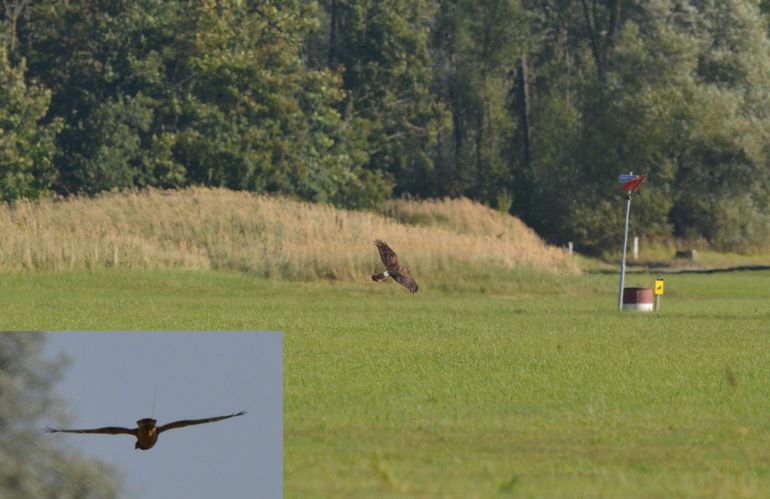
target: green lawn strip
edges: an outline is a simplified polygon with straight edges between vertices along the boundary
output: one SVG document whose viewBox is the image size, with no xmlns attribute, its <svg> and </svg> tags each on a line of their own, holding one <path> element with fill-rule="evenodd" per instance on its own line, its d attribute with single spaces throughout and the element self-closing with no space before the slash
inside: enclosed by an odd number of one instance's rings
<svg viewBox="0 0 770 499">
<path fill-rule="evenodd" d="M 668 276 L 660 314 L 616 313 L 617 275 L 589 275 L 560 281 L 515 275 L 503 286 L 483 274 L 475 284 L 468 278 L 462 291 L 453 291 L 447 282 L 427 282 L 428 291 L 412 296 L 389 284 L 293 283 L 265 281 L 234 273 L 174 271 L 147 272 L 102 271 L 61 273 L 5 273 L 0 281 L 0 329 L 268 329 L 285 331 L 285 476 L 287 497 L 485 497 L 496 496 L 581 497 L 760 496 L 770 488 L 770 315 L 770 271 Z M 654 274 L 633 277 L 652 286 Z"/>
</svg>

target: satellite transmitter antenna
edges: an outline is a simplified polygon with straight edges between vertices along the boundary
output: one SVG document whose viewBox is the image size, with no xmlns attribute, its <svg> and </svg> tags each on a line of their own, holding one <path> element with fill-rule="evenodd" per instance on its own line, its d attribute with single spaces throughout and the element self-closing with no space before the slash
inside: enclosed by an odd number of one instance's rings
<svg viewBox="0 0 770 499">
<path fill-rule="evenodd" d="M 156 404 L 157 392 L 157 385 L 155 386 L 153 402 L 152 406 L 151 417 L 155 418 L 154 417 L 154 412 Z"/>
</svg>

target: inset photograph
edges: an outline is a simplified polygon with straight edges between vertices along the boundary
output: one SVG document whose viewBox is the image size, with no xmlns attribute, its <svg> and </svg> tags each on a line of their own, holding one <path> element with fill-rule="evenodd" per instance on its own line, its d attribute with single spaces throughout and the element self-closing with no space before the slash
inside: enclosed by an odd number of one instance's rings
<svg viewBox="0 0 770 499">
<path fill-rule="evenodd" d="M 35 476 L 18 476 L 19 486 L 13 492 L 16 497 L 41 497 L 55 485 L 58 497 L 159 499 L 173 497 L 198 498 L 281 498 L 283 493 L 282 333 L 272 332 L 166 332 L 88 332 L 17 332 L 0 334 L 0 379 L 14 389 L 0 394 L 4 414 L 14 403 L 27 420 L 4 428 L 2 457 L 27 469 L 39 469 Z M 3 478 L 12 478 L 6 470 Z"/>
</svg>

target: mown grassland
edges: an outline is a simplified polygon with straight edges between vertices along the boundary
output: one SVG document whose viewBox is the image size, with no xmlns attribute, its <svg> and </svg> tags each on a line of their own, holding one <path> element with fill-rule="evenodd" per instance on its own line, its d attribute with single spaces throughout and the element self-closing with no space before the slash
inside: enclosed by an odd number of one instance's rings
<svg viewBox="0 0 770 499">
<path fill-rule="evenodd" d="M 461 287 L 452 288 L 452 275 L 424 276 L 422 292 L 411 296 L 394 284 L 363 282 L 283 282 L 229 271 L 116 270 L 4 273 L 0 277 L 0 329 L 267 329 L 284 331 L 285 489 L 289 497 L 766 497 L 770 477 L 770 272 L 667 276 L 663 310 L 658 314 L 616 313 L 616 276 L 590 275 L 562 277 L 520 270 L 464 270 Z M 652 284 L 654 275 L 632 275 L 628 285 Z"/>
<path fill-rule="evenodd" d="M 314 498 L 365 497 L 764 497 L 770 483 L 770 272 L 667 275 L 663 309 L 658 315 L 616 312 L 617 276 L 580 273 L 575 259 L 544 244 L 522 222 L 466 200 L 422 202 L 393 201 L 382 214 L 344 212 L 330 207 L 218 190 L 193 189 L 185 191 L 105 195 L 99 198 L 19 204 L 0 208 L 0 329 L 93 330 L 280 330 L 284 332 L 285 496 Z M 421 284 L 421 292 L 412 296 L 393 283 L 372 283 L 367 275 L 381 266 L 371 239 L 389 240 Z M 653 285 L 652 274 L 629 274 L 627 286 Z"/>
</svg>

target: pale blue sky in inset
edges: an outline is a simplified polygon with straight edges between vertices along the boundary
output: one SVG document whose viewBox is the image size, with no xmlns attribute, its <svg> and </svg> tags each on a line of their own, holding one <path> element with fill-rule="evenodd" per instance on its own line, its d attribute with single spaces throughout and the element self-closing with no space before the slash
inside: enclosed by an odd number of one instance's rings
<svg viewBox="0 0 770 499">
<path fill-rule="evenodd" d="M 113 426 L 135 427 L 138 419 L 153 416 L 159 425 L 181 419 L 192 419 L 223 415 L 245 410 L 249 414 L 221 421 L 162 432 L 155 447 L 147 451 L 134 450 L 135 438 L 129 435 L 50 434 L 50 438 L 62 439 L 88 456 L 99 458 L 115 466 L 125 477 L 126 499 L 229 499 L 280 498 L 282 494 L 282 439 L 283 427 L 282 394 L 282 334 L 273 332 L 49 332 L 44 355 L 49 358 L 63 352 L 73 360 L 54 391 L 67 402 L 70 412 L 69 428 L 86 428 Z M 157 398 L 153 415 L 153 399 L 157 386 Z M 43 421 L 46 425 L 57 426 L 57 421 Z"/>
</svg>

